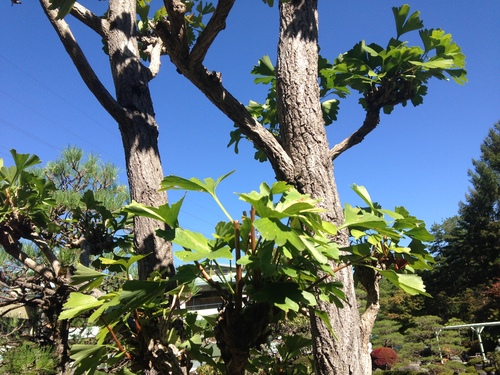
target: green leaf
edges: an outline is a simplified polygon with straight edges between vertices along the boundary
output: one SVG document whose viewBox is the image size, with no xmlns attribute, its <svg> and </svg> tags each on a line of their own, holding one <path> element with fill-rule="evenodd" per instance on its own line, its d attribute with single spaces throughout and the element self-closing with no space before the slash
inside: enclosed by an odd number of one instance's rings
<svg viewBox="0 0 500 375">
<path fill-rule="evenodd" d="M 103 257 L 99 258 L 102 265 L 117 265 L 121 266 L 124 270 L 128 272 L 131 266 L 135 263 L 144 258 L 148 256 L 149 255 L 134 255 L 136 256 L 131 256 L 126 258 L 124 257 L 116 259 L 103 258 Z"/>
<path fill-rule="evenodd" d="M 420 226 L 413 228 L 406 232 L 407 236 L 423 242 L 430 242 L 434 240 L 434 236 L 430 233 L 428 231 L 425 227 L 426 226 Z"/>
<path fill-rule="evenodd" d="M 316 259 L 316 261 L 320 263 L 320 264 L 324 264 L 328 262 L 328 258 L 324 255 L 319 250 L 314 243 L 303 236 L 301 236 L 302 241 L 305 245 L 310 254 Z"/>
<path fill-rule="evenodd" d="M 216 242 L 214 241 L 209 241 L 205 236 L 200 233 L 190 231 L 179 228 L 177 228 L 175 232 L 175 237 L 172 242 L 190 251 L 177 251 L 175 254 L 179 259 L 186 262 L 191 261 L 196 261 L 204 259 L 208 259 L 212 260 L 220 258 L 229 259 L 233 258 L 231 250 L 228 246 L 224 246 L 221 248 L 215 248 Z"/>
<path fill-rule="evenodd" d="M 234 172 L 234 170 L 220 177 L 215 181 L 211 178 L 206 178 L 203 182 L 196 178 L 192 178 L 188 180 L 184 178 L 176 176 L 169 176 L 165 177 L 161 183 L 162 189 L 163 190 L 177 189 L 191 191 L 199 191 L 209 193 L 213 198 L 230 221 L 232 221 L 231 217 L 219 200 L 215 192 L 218 185 L 226 178 Z"/>
<path fill-rule="evenodd" d="M 348 227 L 352 227 L 368 229 L 383 229 L 387 227 L 386 223 L 384 219 L 373 214 L 363 211 L 358 208 L 354 208 L 347 203 L 344 208 L 345 221 L 343 225 L 338 228 L 340 229 Z"/>
<path fill-rule="evenodd" d="M 287 358 L 293 358 L 297 357 L 301 354 L 303 349 L 312 345 L 312 340 L 308 338 L 302 336 L 298 334 L 291 336 L 285 336 L 283 339 L 286 350 L 286 357 L 284 360 Z"/>
<path fill-rule="evenodd" d="M 133 280 L 124 282 L 122 291 L 116 296 L 118 297 L 109 302 L 110 307 L 106 312 L 106 318 L 108 322 L 112 322 L 128 313 L 153 300 L 164 293 L 165 289 L 169 283 L 166 281 L 155 281 Z"/>
<path fill-rule="evenodd" d="M 279 186 L 286 191 L 278 190 L 277 191 L 278 185 L 274 184 L 272 188 L 273 194 L 285 193 L 282 200 L 276 205 L 275 210 L 284 214 L 287 216 L 292 216 L 296 215 L 300 213 L 309 212 L 324 212 L 325 210 L 318 207 L 319 200 L 313 199 L 308 195 L 299 193 L 296 189 L 286 185 Z"/>
<path fill-rule="evenodd" d="M 258 64 L 252 68 L 254 69 L 250 72 L 255 75 L 259 75 L 265 77 L 270 81 L 264 83 L 267 83 L 271 81 L 269 80 L 275 79 L 276 73 L 275 68 L 270 59 L 268 55 L 266 55 L 259 59 Z M 261 82 L 257 82 L 255 83 L 259 83 Z"/>
<path fill-rule="evenodd" d="M 211 253 L 212 249 L 207 238 L 203 234 L 180 228 L 176 228 L 175 233 L 175 237 L 172 242 L 183 247 L 199 253 L 206 254 Z"/>
<path fill-rule="evenodd" d="M 153 21 L 157 22 L 157 21 L 161 20 L 166 17 L 167 17 L 167 12 L 165 6 L 162 6 L 161 8 L 156 11 L 154 17 L 153 16 Z"/>
<path fill-rule="evenodd" d="M 297 312 L 301 306 L 308 307 L 315 306 L 316 302 L 314 295 L 306 291 L 301 290 L 298 284 L 291 282 L 275 282 L 266 284 L 263 288 L 256 292 L 252 293 L 252 297 L 257 301 L 266 301 L 273 304 L 277 307 L 286 312 L 290 310 Z"/>
<path fill-rule="evenodd" d="M 215 181 L 211 178 L 207 178 L 202 181 L 196 178 L 187 179 L 177 176 L 168 176 L 163 179 L 161 183 L 162 190 L 170 190 L 175 189 L 180 190 L 195 191 L 199 191 L 206 192 L 212 195 L 215 195 L 215 190 L 219 183 L 233 173 L 235 172 L 232 171 L 220 177 Z"/>
<path fill-rule="evenodd" d="M 91 370 L 90 373 L 94 373 L 94 371 L 100 364 L 106 362 L 105 358 L 107 355 L 107 350 L 112 347 L 105 345 L 97 345 L 93 344 L 89 345 L 77 344 L 71 345 L 71 354 L 70 358 L 74 360 L 73 367 L 77 368 L 74 373 L 76 375 L 84 374 L 86 371 Z"/>
<path fill-rule="evenodd" d="M 382 276 L 386 277 L 390 282 L 407 293 L 413 295 L 421 294 L 426 296 L 431 297 L 428 293 L 425 292 L 425 286 L 421 277 L 415 274 L 405 274 L 397 273 L 393 270 L 378 270 Z"/>
<path fill-rule="evenodd" d="M 125 212 L 131 213 L 137 216 L 147 217 L 156 220 L 163 222 L 167 224 L 174 229 L 178 224 L 178 217 L 184 198 L 184 197 L 171 206 L 167 204 L 161 206 L 157 208 L 138 203 L 134 201 L 130 204 L 124 207 L 123 210 Z"/>
<path fill-rule="evenodd" d="M 452 67 L 453 67 L 454 63 L 453 59 L 443 58 L 435 58 L 435 59 L 424 62 L 416 61 L 409 61 L 411 64 L 422 67 L 426 69 L 443 69 L 441 70 L 448 69 Z"/>
<path fill-rule="evenodd" d="M 371 209 L 375 209 L 373 203 L 369 194 L 367 190 L 364 186 L 360 186 L 355 184 L 354 183 L 351 187 L 353 191 L 367 203 Z"/>
<path fill-rule="evenodd" d="M 334 331 L 332 326 L 327 312 L 322 310 L 314 309 L 314 314 L 321 319 L 335 339 L 337 339 L 337 337 Z"/>
<path fill-rule="evenodd" d="M 303 250 L 305 246 L 304 242 L 295 231 L 284 224 L 280 221 L 276 219 L 272 218 L 263 218 L 255 220 L 254 225 L 257 230 L 258 230 L 262 237 L 270 241 L 274 241 L 277 246 L 284 246 L 288 241 L 292 246 L 298 250 Z"/>
<path fill-rule="evenodd" d="M 18 170 L 25 170 L 28 168 L 41 163 L 41 161 L 38 156 L 34 155 L 26 154 L 18 154 L 15 149 L 13 149 L 10 151 L 16 166 Z"/>
<path fill-rule="evenodd" d="M 59 316 L 59 320 L 71 319 L 76 317 L 81 314 L 94 309 L 101 306 L 104 302 L 104 300 L 99 300 L 95 297 L 78 292 L 74 292 L 70 294 L 68 299 L 63 306 L 63 310 Z"/>
<path fill-rule="evenodd" d="M 78 285 L 86 283 L 80 290 L 90 290 L 99 287 L 103 280 L 106 274 L 96 271 L 93 269 L 86 267 L 79 263 L 75 267 L 75 271 L 71 278 L 71 285 Z"/>
<path fill-rule="evenodd" d="M 419 16 L 421 14 L 418 11 L 413 13 L 408 17 L 408 15 L 411 7 L 407 4 L 405 4 L 400 7 L 394 7 L 392 8 L 396 24 L 397 38 L 406 33 L 414 30 L 418 30 L 424 27 L 423 23 Z"/>
<path fill-rule="evenodd" d="M 181 260 L 185 262 L 197 261 L 205 259 L 211 260 L 224 259 L 233 259 L 233 255 L 229 247 L 225 247 L 208 253 L 204 253 L 188 251 L 179 251 L 174 254 Z"/>
</svg>

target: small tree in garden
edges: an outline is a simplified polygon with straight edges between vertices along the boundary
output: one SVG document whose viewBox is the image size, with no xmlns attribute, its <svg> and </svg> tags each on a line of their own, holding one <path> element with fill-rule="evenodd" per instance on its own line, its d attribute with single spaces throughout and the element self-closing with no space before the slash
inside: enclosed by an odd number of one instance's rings
<svg viewBox="0 0 500 375">
<path fill-rule="evenodd" d="M 374 349 L 370 354 L 372 359 L 373 369 L 377 369 L 388 370 L 390 369 L 397 363 L 398 359 L 397 353 L 391 348 L 387 347 L 380 347 Z"/>
<path fill-rule="evenodd" d="M 80 371 L 95 369 L 103 360 L 112 365 L 128 366 L 137 370 L 150 361 L 157 361 L 152 367 L 162 369 L 163 373 L 178 373 L 194 359 L 211 364 L 231 375 L 244 374 L 252 352 L 265 357 L 266 353 L 257 353 L 269 336 L 271 323 L 315 312 L 331 330 L 329 317 L 318 310 L 315 294 L 322 300 L 341 307 L 345 297 L 340 283 L 327 276 L 353 264 L 371 269 L 375 260 L 383 260 L 387 267 L 381 271 L 394 284 L 412 294 L 425 293 L 420 278 L 411 272 L 415 269 L 426 268 L 430 259 L 422 244 L 430 236 L 422 222 L 400 207 L 393 211 L 381 209 L 361 186 L 353 186 L 354 190 L 368 206 L 364 208 L 345 206 L 346 222 L 338 227 L 321 219 L 318 201 L 282 182 L 271 185 L 261 184 L 259 191 L 237 195 L 251 207 L 238 221 L 230 215 L 217 196 L 216 188 L 226 175 L 215 181 L 210 178 L 204 180 L 167 176 L 162 183 L 163 188 L 203 192 L 211 196 L 229 220 L 217 224 L 213 238 L 182 228 L 177 219 L 184 198 L 171 206 L 149 207 L 135 202 L 125 207 L 126 213 L 145 216 L 166 223 L 170 229 L 157 233 L 183 249 L 175 253 L 179 259 L 188 263 L 179 267 L 175 276 L 168 280 L 153 278 L 146 281 L 122 280 L 120 289 L 97 299 L 83 293 L 91 287 L 96 288 L 112 276 L 79 266 L 73 276 L 74 284 L 80 285 L 80 292 L 71 294 L 60 319 L 69 319 L 91 312 L 90 321 L 101 326 L 97 345 L 79 345 L 73 347 L 73 358 Z M 220 311 L 217 317 L 202 317 L 198 320 L 195 314 L 187 314 L 176 303 L 188 301 L 196 291 L 193 285 L 197 278 L 204 280 L 220 298 Z M 279 351 L 283 362 L 276 367 L 265 359 L 252 361 L 252 365 L 282 368 L 311 341 L 297 335 L 286 337 Z M 331 238 L 340 230 L 349 229 L 353 236 L 351 245 L 341 248 Z M 236 261 L 235 279 L 228 279 L 218 268 L 219 260 Z M 208 345 L 207 338 L 213 338 L 220 350 L 223 363 L 218 365 L 212 357 L 213 345 Z M 146 357 L 142 349 L 144 345 L 153 345 L 158 356 Z M 162 327 L 152 327 L 150 318 L 159 315 L 165 316 Z M 133 257 L 119 262 L 126 269 L 140 257 Z M 328 263 L 333 260 L 343 264 L 333 270 Z M 152 341 L 143 341 L 152 331 L 157 332 Z M 412 240 L 409 247 L 400 247 L 400 241 Z M 182 318 L 186 325 L 181 330 L 178 318 Z M 179 285 L 171 291 L 174 280 Z M 130 333 L 130 318 L 134 321 Z M 165 299 L 165 292 L 173 298 Z M 116 345 L 109 346 L 111 338 Z M 118 262 L 108 259 L 109 264 Z"/>
<path fill-rule="evenodd" d="M 94 199 L 93 191 L 80 192 L 72 191 L 80 196 L 73 211 L 69 214 L 68 205 L 55 197 L 57 190 L 53 182 L 32 169 L 41 162 L 37 156 L 19 153 L 12 149 L 13 165 L 7 167 L 0 158 L 0 239 L 1 251 L 8 255 L 4 260 L 3 268 L 7 271 L 15 269 L 17 272 L 0 272 L 0 305 L 8 308 L 13 305 L 29 306 L 37 309 L 44 318 L 37 319 L 43 329 L 37 332 L 41 341 L 54 347 L 59 359 L 59 366 L 62 372 L 69 363 L 68 321 L 57 320 L 63 305 L 71 291 L 76 289 L 69 285 L 75 256 L 71 257 L 67 256 L 68 250 L 75 253 L 84 252 L 84 242 L 93 250 L 92 255 L 100 255 L 111 252 L 120 245 L 126 245 L 129 241 L 128 235 L 125 229 L 127 218 L 123 215 L 114 216 L 104 205 Z M 106 187 L 112 193 L 112 176 L 108 176 Z M 48 174 L 55 178 L 59 173 Z"/>
</svg>

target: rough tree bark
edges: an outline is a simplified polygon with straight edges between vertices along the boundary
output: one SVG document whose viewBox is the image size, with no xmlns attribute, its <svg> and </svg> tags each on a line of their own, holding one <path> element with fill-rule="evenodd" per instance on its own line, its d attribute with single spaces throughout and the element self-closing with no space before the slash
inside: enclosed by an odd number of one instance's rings
<svg viewBox="0 0 500 375">
<path fill-rule="evenodd" d="M 84 82 L 105 109 L 118 123 L 125 152 L 126 166 L 131 198 L 140 203 L 157 207 L 168 202 L 166 194 L 158 192 L 163 175 L 158 146 L 158 130 L 148 84 L 155 74 L 141 63 L 136 35 L 136 2 L 132 0 L 110 0 L 106 19 L 98 17 L 77 3 L 72 10 L 72 15 L 100 35 L 107 42 L 111 71 L 113 76 L 116 93 L 116 100 L 105 88 L 95 74 L 65 21 L 57 18 L 57 11 L 49 10 L 50 4 L 48 0 L 40 0 L 43 9 L 58 35 Z M 153 220 L 145 218 L 134 218 L 135 248 L 139 254 L 151 254 L 139 263 L 139 277 L 144 280 L 154 269 L 173 273 L 173 260 L 170 244 L 157 236 L 155 232 L 161 224 Z"/>
<path fill-rule="evenodd" d="M 218 34 L 225 26 L 225 21 L 235 0 L 220 0 L 211 20 L 190 51 L 182 37 L 185 33 L 183 20 L 185 8 L 169 6 L 169 24 L 159 23 L 156 31 L 173 63 L 179 71 L 206 95 L 209 100 L 239 126 L 240 130 L 258 147 L 263 150 L 272 166 L 278 180 L 287 181 L 301 191 L 322 199 L 322 205 L 328 210 L 324 218 L 338 224 L 343 220 L 342 210 L 333 174 L 332 160 L 359 142 L 378 125 L 380 107 L 376 106 L 368 112 L 362 126 L 337 146 L 329 149 L 321 113 L 317 76 L 318 46 L 317 1 L 292 1 L 280 4 L 281 25 L 278 68 L 278 91 L 281 135 L 279 140 L 266 130 L 224 86 L 221 75 L 204 67 L 203 60 L 208 50 Z M 371 362 L 368 351 L 368 340 L 378 308 L 378 287 L 370 288 L 369 309 L 361 321 L 354 292 L 352 268 L 348 267 L 339 272 L 337 277 L 344 285 L 347 300 L 343 309 L 320 302 L 320 307 L 328 312 L 338 339 L 334 338 L 320 321 L 313 319 L 314 347 L 317 359 L 317 372 L 322 375 L 371 374 Z M 346 233 L 336 239 L 340 245 L 348 243 Z M 171 5 L 179 1 L 165 0 Z"/>
<path fill-rule="evenodd" d="M 279 140 L 266 130 L 223 85 L 221 75 L 204 67 L 202 61 L 219 32 L 225 28 L 225 21 L 235 0 L 218 0 L 216 9 L 206 27 L 190 50 L 186 40 L 185 7 L 181 0 L 164 0 L 169 19 L 158 23 L 155 32 L 144 44 L 149 44 L 157 54 L 167 53 L 178 70 L 206 95 L 209 100 L 239 126 L 243 134 L 264 151 L 274 170 L 277 179 L 289 182 L 299 190 L 322 200 L 322 205 L 328 210 L 324 218 L 335 223 L 342 223 L 342 211 L 334 179 L 332 159 L 359 142 L 378 125 L 380 108 L 377 104 L 378 93 L 367 99 L 371 107 L 362 126 L 344 141 L 329 149 L 321 113 L 317 73 L 318 47 L 317 0 L 292 0 L 280 3 L 280 31 L 278 73 L 278 95 L 281 135 Z M 94 74 L 64 21 L 56 20 L 54 12 L 48 10 L 48 0 L 40 0 L 65 47 L 86 84 L 103 106 L 119 124 L 126 153 L 127 166 L 132 198 L 147 205 L 158 205 L 166 202 L 166 197 L 157 195 L 157 187 L 161 177 L 161 167 L 156 140 L 158 131 L 147 83 L 153 77 L 158 66 L 152 62 L 148 70 L 139 61 L 137 42 L 134 38 L 135 0 L 110 0 L 110 10 L 106 19 L 97 17 L 76 2 L 71 14 L 91 28 L 108 41 L 111 65 L 116 88 L 116 101 L 106 90 Z M 347 301 L 342 309 L 319 302 L 320 307 L 329 314 L 337 339 L 335 339 L 321 322 L 313 317 L 312 324 L 318 374 L 362 375 L 371 373 L 370 359 L 367 346 L 369 337 L 378 309 L 378 274 L 364 276 L 369 294 L 366 313 L 360 318 L 354 293 L 352 268 L 344 268 L 337 276 L 344 286 Z M 144 244 L 139 251 L 157 253 L 141 273 L 142 277 L 155 267 L 170 267 L 172 263 L 168 248 L 154 237 L 154 222 L 136 223 L 145 230 L 136 235 L 137 244 Z M 348 243 L 346 234 L 341 234 L 337 240 L 340 245 Z"/>
<path fill-rule="evenodd" d="M 320 103 L 320 92 L 318 82 L 318 41 L 317 0 L 299 1 L 293 0 L 289 2 L 280 2 L 280 33 L 278 45 L 277 78 L 277 98 L 281 140 L 284 148 L 292 160 L 295 172 L 294 180 L 290 181 L 299 191 L 321 199 L 321 204 L 327 211 L 322 218 L 340 225 L 343 221 L 343 213 L 334 178 L 334 171 L 324 125 Z M 368 374 L 366 351 L 361 342 L 361 332 L 360 317 L 358 312 L 351 267 L 346 267 L 338 273 L 338 279 L 343 283 L 346 300 L 343 308 L 339 309 L 334 305 L 318 301 L 320 308 L 328 313 L 337 338 L 333 336 L 325 325 L 319 318 L 311 316 L 314 354 L 317 374 L 354 374 Z M 348 244 L 347 233 L 341 233 L 336 240 L 341 247 Z"/>
<path fill-rule="evenodd" d="M 111 68 L 115 86 L 117 102 L 123 107 L 127 115 L 119 117 L 118 123 L 124 147 L 127 173 L 131 197 L 135 201 L 151 206 L 157 207 L 168 202 L 165 192 L 159 192 L 160 183 L 164 176 L 158 148 L 158 126 L 156 122 L 152 99 L 149 91 L 148 82 L 152 77 L 150 71 L 141 64 L 137 41 L 135 37 L 136 23 L 136 1 L 111 0 L 109 4 L 108 19 L 110 26 L 107 41 Z M 155 269 L 166 270 L 169 274 L 173 273 L 173 261 L 170 244 L 155 234 L 155 230 L 159 227 L 159 223 L 151 219 L 136 217 L 134 223 L 135 247 L 139 254 L 151 254 L 140 263 L 139 272 L 139 278 L 144 279 Z"/>
</svg>

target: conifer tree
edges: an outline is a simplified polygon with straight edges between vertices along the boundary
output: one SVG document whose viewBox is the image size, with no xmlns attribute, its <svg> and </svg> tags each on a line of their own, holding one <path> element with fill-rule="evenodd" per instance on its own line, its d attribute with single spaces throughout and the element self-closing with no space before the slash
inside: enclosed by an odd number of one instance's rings
<svg viewBox="0 0 500 375">
<path fill-rule="evenodd" d="M 429 305 L 429 313 L 438 314 L 443 317 L 459 317 L 465 320 L 476 320 L 487 319 L 492 314 L 486 302 L 488 287 L 498 281 L 500 273 L 500 121 L 491 128 L 481 146 L 481 154 L 479 159 L 473 161 L 474 169 L 469 170 L 471 186 L 464 202 L 460 202 L 458 215 L 433 226 L 431 229 L 436 239 L 431 248 L 437 256 L 438 263 L 434 270 L 425 274 L 424 278 L 430 294 L 435 298 Z M 484 306 L 482 310 L 477 307 Z"/>
<path fill-rule="evenodd" d="M 481 157 L 477 160 L 473 160 L 474 170 L 469 171 L 470 180 L 472 185 L 466 197 L 466 202 L 460 204 L 458 227 L 462 230 L 460 252 L 466 267 L 461 271 L 468 275 L 464 279 L 468 286 L 472 287 L 479 284 L 484 284 L 488 281 L 500 275 L 500 122 L 497 122 L 490 130 L 481 147 Z"/>
</svg>

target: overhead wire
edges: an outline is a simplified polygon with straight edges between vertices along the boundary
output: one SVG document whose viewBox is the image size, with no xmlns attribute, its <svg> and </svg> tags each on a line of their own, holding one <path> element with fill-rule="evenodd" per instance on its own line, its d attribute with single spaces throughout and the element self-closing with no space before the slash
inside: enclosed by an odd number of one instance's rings
<svg viewBox="0 0 500 375">
<path fill-rule="evenodd" d="M 83 115 L 98 125 L 100 125 L 104 129 L 112 134 L 115 134 L 111 130 L 107 128 L 101 123 L 92 117 L 86 112 L 82 110 L 69 101 L 64 97 L 60 95 L 57 91 L 55 91 L 32 75 L 28 72 L 23 69 L 15 63 L 8 59 L 0 53 L 0 58 L 7 62 L 25 75 L 45 89 L 55 96 L 63 101 Z"/>
<path fill-rule="evenodd" d="M 38 142 L 42 143 L 51 148 L 59 152 L 63 151 L 58 147 L 50 143 L 25 130 L 20 127 L 15 125 L 8 121 L 2 118 L 0 118 L 0 123 L 1 123 L 16 130 L 21 133 L 37 141 Z"/>
<path fill-rule="evenodd" d="M 64 126 L 55 122 L 51 119 L 39 111 L 30 106 L 26 104 L 20 100 L 7 93 L 0 89 L 0 94 L 1 94 L 7 97 L 11 100 L 28 109 L 32 112 L 39 116 L 53 125 L 58 128 L 62 128 L 63 130 L 77 138 L 102 153 L 107 155 L 115 160 L 115 156 L 101 149 L 97 146 L 91 142 L 82 137 L 81 134 L 76 133 Z M 31 137 L 34 139 L 40 140 L 40 138 L 33 135 Z M 28 134 L 30 133 L 23 130 L 23 133 Z M 19 129 L 19 127 L 15 127 Z"/>
<path fill-rule="evenodd" d="M 0 58 L 2 59 L 21 72 L 30 79 L 35 82 L 53 95 L 60 99 L 92 121 L 110 133 L 114 134 L 111 130 L 107 128 L 65 98 L 32 75 L 27 72 L 16 64 L 0 54 Z M 80 134 L 78 134 L 55 122 L 40 112 L 16 98 L 0 89 L 1 94 L 16 102 L 57 127 L 61 128 L 70 134 L 77 137 L 89 145 L 114 159 L 115 157 L 86 140 L 82 138 Z M 61 153 L 63 152 L 60 148 L 25 130 L 20 127 L 15 125 L 8 121 L 0 118 L 0 123 L 10 127 L 35 140 Z M 213 224 L 204 219 L 185 210 L 184 209 L 183 213 L 203 223 L 213 225 Z M 214 212 L 209 210 L 196 203 L 195 204 L 201 207 L 205 212 L 209 211 Z M 3 148 L 9 151 L 11 150 L 7 147 L 0 145 Z"/>
</svg>

